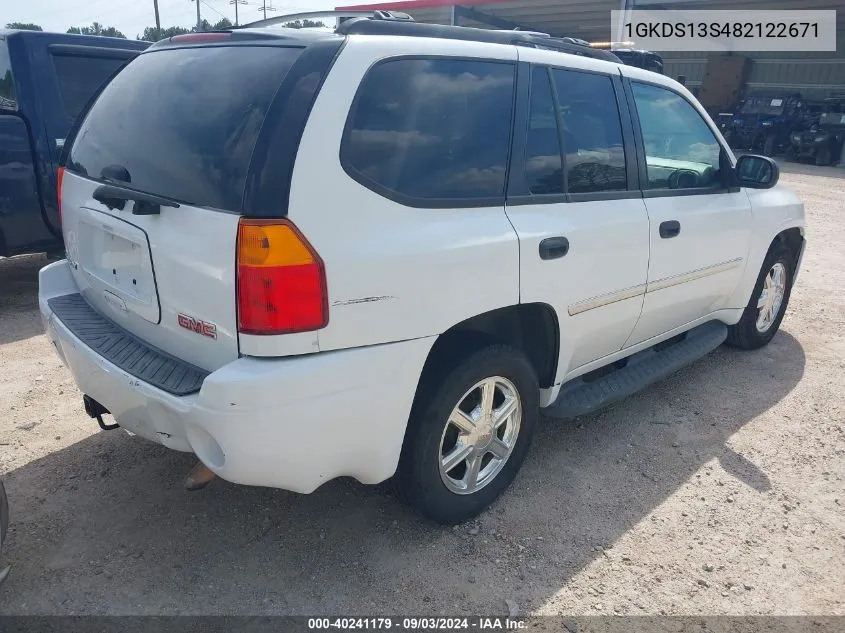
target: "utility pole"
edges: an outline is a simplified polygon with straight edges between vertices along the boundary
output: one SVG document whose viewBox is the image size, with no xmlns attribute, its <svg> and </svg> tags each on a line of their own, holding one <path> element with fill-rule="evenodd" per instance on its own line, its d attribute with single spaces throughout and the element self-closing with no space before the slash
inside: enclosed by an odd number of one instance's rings
<svg viewBox="0 0 845 633">
<path fill-rule="evenodd" d="M 239 26 L 238 7 L 239 4 L 247 5 L 248 4 L 247 0 L 229 0 L 229 5 L 234 5 L 235 9 L 235 26 Z"/>
<path fill-rule="evenodd" d="M 200 9 L 200 0 L 191 0 L 195 2 L 196 2 L 197 17 L 196 32 L 201 32 L 202 30 L 201 16 Z"/>
<path fill-rule="evenodd" d="M 161 35 L 160 18 L 158 4 L 158 0 L 153 0 L 155 16 L 156 28 L 157 33 L 156 36 L 159 40 Z"/>
<path fill-rule="evenodd" d="M 263 11 L 263 19 L 267 20 L 267 11 L 276 11 L 276 8 L 272 6 L 272 1 L 268 6 L 268 2 L 267 0 L 263 0 L 263 6 L 261 10 Z"/>
</svg>

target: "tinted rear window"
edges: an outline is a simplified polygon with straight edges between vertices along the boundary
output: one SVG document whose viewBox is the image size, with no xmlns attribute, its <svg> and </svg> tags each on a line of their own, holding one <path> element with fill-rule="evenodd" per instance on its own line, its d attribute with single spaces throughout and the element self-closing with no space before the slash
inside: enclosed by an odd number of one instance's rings
<svg viewBox="0 0 845 633">
<path fill-rule="evenodd" d="M 71 55 L 53 55 L 53 63 L 58 81 L 59 91 L 65 113 L 72 119 L 76 118 L 101 86 L 122 66 L 127 63 L 127 59 Z"/>
<path fill-rule="evenodd" d="M 405 59 L 383 62 L 372 69 L 362 83 L 342 147 L 342 160 L 351 176 L 383 195 L 423 201 L 442 199 L 461 200 L 503 198 L 510 139 L 515 67 L 507 62 L 445 59 Z"/>
<path fill-rule="evenodd" d="M 297 48 L 225 46 L 170 49 L 143 54 L 133 61 L 108 85 L 83 122 L 70 153 L 68 169 L 99 180 L 105 167 L 122 166 L 128 171 L 132 188 L 194 205 L 237 211 L 241 209 L 246 177 L 250 159 L 269 106 L 282 80 L 302 50 Z"/>
</svg>

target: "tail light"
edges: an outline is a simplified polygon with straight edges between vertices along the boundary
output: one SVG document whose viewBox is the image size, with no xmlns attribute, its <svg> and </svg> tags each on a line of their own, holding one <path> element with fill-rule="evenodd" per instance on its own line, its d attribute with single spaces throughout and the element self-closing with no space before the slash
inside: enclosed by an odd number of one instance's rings
<svg viewBox="0 0 845 633">
<path fill-rule="evenodd" d="M 238 232 L 237 253 L 237 284 L 238 328 L 241 333 L 264 335 L 311 331 L 325 327 L 328 322 L 328 304 L 325 272 L 322 260 L 298 229 L 288 220 L 259 220 L 241 219 Z"/>
<path fill-rule="evenodd" d="M 62 217 L 62 186 L 65 169 L 64 167 L 59 167 L 57 173 L 57 204 L 58 212 L 59 224 L 61 227 Z"/>
</svg>

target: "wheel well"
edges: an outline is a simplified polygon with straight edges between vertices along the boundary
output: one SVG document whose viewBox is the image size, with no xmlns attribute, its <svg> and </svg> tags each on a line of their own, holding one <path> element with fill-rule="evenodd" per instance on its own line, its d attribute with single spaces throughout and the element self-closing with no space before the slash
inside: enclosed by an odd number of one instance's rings
<svg viewBox="0 0 845 633">
<path fill-rule="evenodd" d="M 770 252 L 777 247 L 785 247 L 792 253 L 793 261 L 793 273 L 794 267 L 798 265 L 798 260 L 804 240 L 804 238 L 799 228 L 795 227 L 783 231 L 775 237 L 770 248 Z"/>
<path fill-rule="evenodd" d="M 439 336 L 432 348 L 424 366 L 423 375 L 449 367 L 470 353 L 492 344 L 506 344 L 524 353 L 535 370 L 540 387 L 551 387 L 554 382 L 559 354 L 559 327 L 556 312 L 548 304 L 536 303 L 511 306 L 478 315 L 457 324 Z"/>
</svg>

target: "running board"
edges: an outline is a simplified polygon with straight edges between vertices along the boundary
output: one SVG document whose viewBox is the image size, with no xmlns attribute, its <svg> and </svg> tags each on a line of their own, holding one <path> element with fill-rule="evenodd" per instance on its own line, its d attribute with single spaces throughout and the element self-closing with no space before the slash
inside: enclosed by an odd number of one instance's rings
<svg viewBox="0 0 845 633">
<path fill-rule="evenodd" d="M 554 419 L 570 419 L 596 411 L 633 394 L 665 378 L 711 352 L 723 343 L 727 337 L 727 328 L 722 322 L 712 321 L 695 328 L 686 333 L 681 340 L 671 344 L 672 339 L 632 355 L 622 367 L 596 377 L 602 370 L 598 370 L 564 384 L 556 401 L 542 412 L 545 416 Z"/>
</svg>

